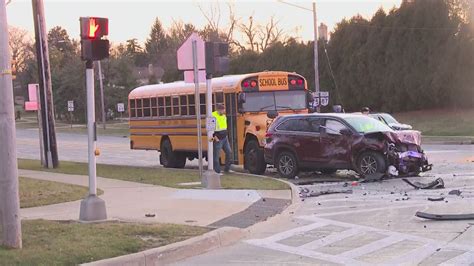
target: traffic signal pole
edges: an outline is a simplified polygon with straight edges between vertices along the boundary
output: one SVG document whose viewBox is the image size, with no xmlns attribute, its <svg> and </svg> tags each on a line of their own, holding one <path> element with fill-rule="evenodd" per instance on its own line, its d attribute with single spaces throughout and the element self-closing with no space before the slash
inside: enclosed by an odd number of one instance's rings
<svg viewBox="0 0 474 266">
<path fill-rule="evenodd" d="M 88 197 L 81 201 L 80 216 L 79 220 L 87 221 L 107 220 L 105 201 L 97 197 L 96 157 L 99 154 L 96 145 L 97 138 L 96 131 L 94 88 L 94 77 L 93 60 L 87 60 L 86 63 L 87 111 L 88 146 L 88 162 L 89 184 L 89 193 Z"/>
<path fill-rule="evenodd" d="M 203 177 L 204 181 L 202 185 L 208 189 L 221 189 L 221 183 L 220 176 L 214 170 L 214 160 L 213 139 L 212 141 L 214 130 L 210 130 L 209 126 L 210 122 L 213 118 L 212 113 L 212 74 L 206 74 L 206 125 L 208 141 L 207 158 L 208 156 L 208 169 L 204 172 Z M 214 124 L 218 121 L 213 121 L 215 122 L 210 124 Z"/>
<path fill-rule="evenodd" d="M 105 201 L 97 197 L 96 158 L 100 153 L 96 146 L 97 136 L 97 130 L 95 116 L 94 70 L 94 61 L 103 59 L 109 57 L 109 41 L 101 38 L 108 35 L 108 19 L 95 17 L 80 17 L 81 39 L 81 57 L 86 63 L 86 79 L 87 101 L 87 118 L 88 140 L 88 162 L 89 184 L 89 194 L 81 203 L 79 219 L 83 221 L 93 221 L 106 220 L 107 218 Z"/>
<path fill-rule="evenodd" d="M 16 134 L 14 118 L 14 108 L 12 78 L 11 61 L 8 43 L 9 38 L 6 13 L 6 5 L 4 0 L 0 0 L 0 148 L 0 223 L 2 235 L 0 244 L 10 248 L 22 248 L 21 225 L 19 207 L 18 173 L 16 151 Z"/>
</svg>

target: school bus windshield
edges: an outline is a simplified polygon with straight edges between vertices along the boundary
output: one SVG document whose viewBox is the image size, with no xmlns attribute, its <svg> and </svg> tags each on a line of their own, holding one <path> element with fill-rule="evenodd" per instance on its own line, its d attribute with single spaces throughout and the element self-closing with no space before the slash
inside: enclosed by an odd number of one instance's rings
<svg viewBox="0 0 474 266">
<path fill-rule="evenodd" d="M 306 103 L 306 91 L 275 91 L 273 92 L 252 92 L 246 93 L 245 98 L 245 103 L 242 104 L 242 112 L 256 112 L 274 110 L 299 110 L 307 108 Z"/>
</svg>

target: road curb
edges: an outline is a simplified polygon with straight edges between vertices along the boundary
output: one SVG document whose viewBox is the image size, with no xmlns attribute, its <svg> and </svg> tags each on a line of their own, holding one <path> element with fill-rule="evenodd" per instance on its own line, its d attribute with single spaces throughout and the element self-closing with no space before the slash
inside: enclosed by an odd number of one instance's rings
<svg viewBox="0 0 474 266">
<path fill-rule="evenodd" d="M 131 266 L 138 265 L 166 265 L 190 257 L 202 254 L 218 248 L 230 245 L 247 236 L 249 230 L 231 227 L 222 227 L 202 235 L 188 239 L 184 241 L 157 248 L 147 250 L 140 252 L 102 260 L 80 265 L 94 266 L 123 265 Z"/>
</svg>

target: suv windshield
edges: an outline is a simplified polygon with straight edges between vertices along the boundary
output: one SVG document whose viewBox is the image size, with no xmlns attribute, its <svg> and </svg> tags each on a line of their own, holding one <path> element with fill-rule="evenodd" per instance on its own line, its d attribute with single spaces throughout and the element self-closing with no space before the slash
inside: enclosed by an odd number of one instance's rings
<svg viewBox="0 0 474 266">
<path fill-rule="evenodd" d="M 398 125 L 398 121 L 395 118 L 388 114 L 382 113 L 384 114 L 380 114 L 386 122 L 390 124 L 391 123 L 397 123 Z"/>
<path fill-rule="evenodd" d="M 349 117 L 344 119 L 354 128 L 354 129 L 360 133 L 366 133 L 377 132 L 381 131 L 382 132 L 393 131 L 392 129 L 385 124 L 369 116 L 361 115 L 359 116 Z"/>
<path fill-rule="evenodd" d="M 294 110 L 306 108 L 306 95 L 305 91 L 277 91 L 273 92 L 260 92 L 246 93 L 245 98 L 245 102 L 242 106 L 242 111 L 247 112 L 254 112 L 274 110 L 286 110 L 290 109 Z"/>
</svg>

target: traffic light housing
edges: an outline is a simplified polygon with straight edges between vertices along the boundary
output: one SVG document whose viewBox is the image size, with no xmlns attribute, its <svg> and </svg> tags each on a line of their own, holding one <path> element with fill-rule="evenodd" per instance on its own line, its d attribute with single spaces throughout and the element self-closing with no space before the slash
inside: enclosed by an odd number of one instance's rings
<svg viewBox="0 0 474 266">
<path fill-rule="evenodd" d="M 104 59 L 109 57 L 109 41 L 103 37 L 108 35 L 108 18 L 88 17 L 80 17 L 80 26 L 81 30 L 80 34 L 81 38 L 81 58 L 84 60 L 92 60 L 92 61 Z"/>
<path fill-rule="evenodd" d="M 205 42 L 205 50 L 206 72 L 209 75 L 225 74 L 224 73 L 228 72 L 229 68 L 229 62 L 228 53 L 229 47 L 228 43 L 218 42 Z"/>
</svg>

